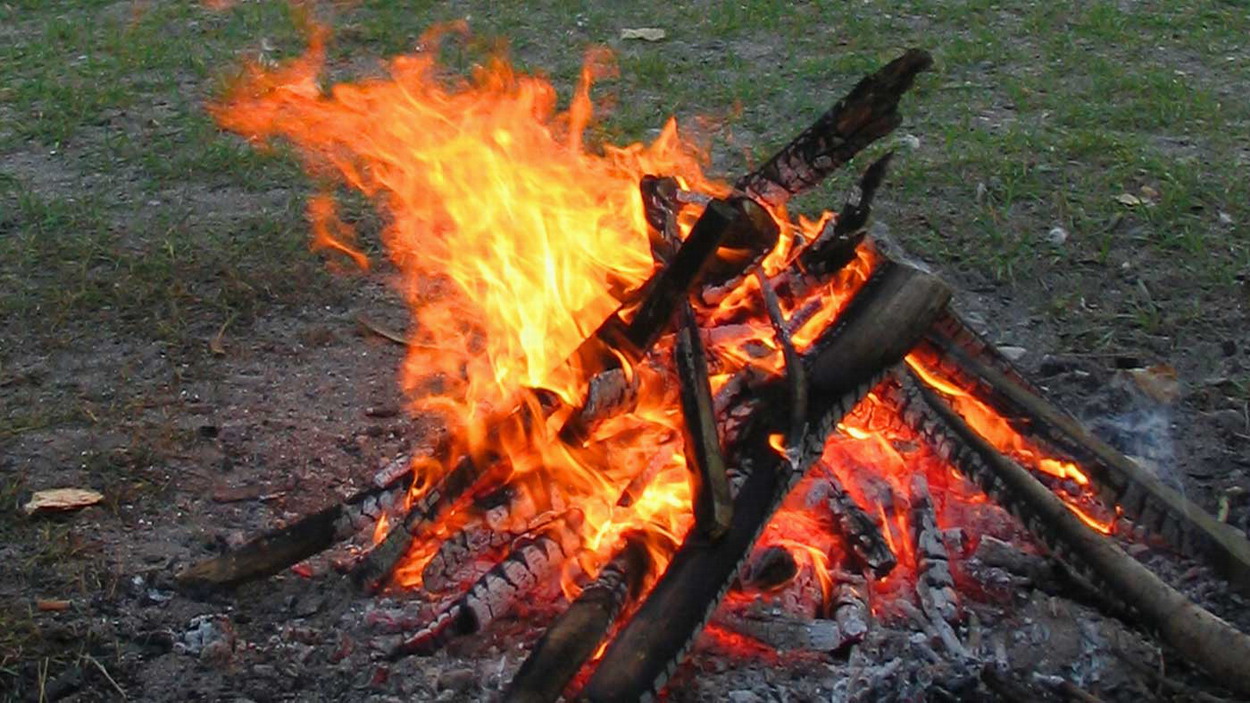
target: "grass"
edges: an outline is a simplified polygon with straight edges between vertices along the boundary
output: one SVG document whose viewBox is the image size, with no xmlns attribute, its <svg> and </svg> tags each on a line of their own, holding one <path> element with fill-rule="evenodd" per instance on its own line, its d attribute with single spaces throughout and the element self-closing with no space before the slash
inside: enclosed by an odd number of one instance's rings
<svg viewBox="0 0 1250 703">
<path fill-rule="evenodd" d="M 1056 324 L 1058 350 L 1150 349 L 1181 354 L 1188 342 L 1238 334 L 1244 326 L 1250 259 L 1250 178 L 1250 106 L 1243 94 L 1250 77 L 1250 9 L 1244 1 L 1117 4 L 1110 1 L 1037 3 L 913 0 L 888 5 L 740 0 L 730 3 L 400 3 L 373 0 L 327 7 L 337 33 L 331 56 L 337 73 L 372 69 L 380 58 L 408 49 L 429 24 L 467 17 L 477 33 L 507 37 L 519 66 L 548 73 L 567 100 L 587 44 L 607 44 L 615 50 L 621 75 L 597 89 L 616 98 L 594 134 L 615 141 L 647 140 L 671 113 L 688 125 L 701 114 L 730 122 L 733 138 L 716 141 L 715 167 L 729 178 L 789 139 L 865 73 L 910 45 L 931 49 L 938 63 L 905 101 L 903 131 L 921 142 L 898 159 L 880 211 L 906 246 L 968 287 L 1012 293 L 1027 313 Z M 303 47 L 297 17 L 285 2 L 245 1 L 218 13 L 195 3 L 13 0 L 0 6 L 0 375 L 0 384 L 24 362 L 56 350 L 87 354 L 104 338 L 118 336 L 153 344 L 191 366 L 209 356 L 205 339 L 227 322 L 242 335 L 255 317 L 280 308 L 326 306 L 350 286 L 306 252 L 302 199 L 308 184 L 287 153 L 257 151 L 215 128 L 202 106 L 245 59 L 279 60 Z M 15 390 L 0 416 L 0 445 L 34 431 L 101 423 L 121 424 L 151 386 L 137 383 L 111 402 L 87 404 L 67 393 L 62 404 L 36 406 Z M 0 537 L 46 544 L 27 566 L 34 571 L 91 559 L 57 534 L 35 535 L 8 523 Z M 19 651 L 33 631 L 30 618 L 16 611 L 0 616 L 0 650 Z M 142 455 L 96 467 L 119 482 L 144 482 Z M 840 202 L 850 172 L 801 202 L 809 210 Z M 621 27 L 662 26 L 669 37 L 658 43 L 618 41 Z M 0 497 L 11 503 L 23 480 L 0 463 Z M 1054 226 L 1070 233 L 1059 247 L 1046 240 Z M 473 58 L 461 50 L 447 57 L 462 70 Z M 1127 193 L 1143 200 L 1131 207 L 1117 198 Z"/>
</svg>

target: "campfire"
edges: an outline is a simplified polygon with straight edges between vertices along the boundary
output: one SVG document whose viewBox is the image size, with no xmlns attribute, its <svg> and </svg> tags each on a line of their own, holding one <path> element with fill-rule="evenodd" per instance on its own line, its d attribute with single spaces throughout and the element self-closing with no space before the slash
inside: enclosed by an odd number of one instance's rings
<svg viewBox="0 0 1250 703">
<path fill-rule="evenodd" d="M 387 77 L 321 90 L 325 32 L 316 29 L 306 55 L 280 67 L 253 66 L 212 110 L 219 123 L 262 145 L 279 139 L 293 146 L 322 190 L 308 202 L 315 246 L 367 268 L 350 224 L 338 216 L 337 193 L 345 187 L 363 192 L 385 216 L 384 244 L 412 313 L 401 380 L 414 412 L 440 418 L 444 430 L 435 445 L 398 462 L 361 493 L 185 570 L 178 579 L 189 590 L 223 589 L 266 577 L 341 544 L 356 545 L 339 565 L 365 593 L 409 594 L 435 604 L 385 652 L 391 658 L 432 653 L 456 637 L 471 637 L 518 607 L 549 619 L 508 688 L 509 700 L 635 700 L 659 693 L 705 627 L 770 648 L 847 652 L 887 617 L 910 617 L 970 670 L 970 685 L 996 684 L 962 643 L 968 620 L 960 599 L 969 579 L 957 561 L 984 540 L 1037 540 L 1079 580 L 1096 586 L 1224 686 L 1250 694 L 1250 639 L 1161 581 L 1108 537 L 1132 528 L 1209 559 L 1237 588 L 1250 588 L 1250 544 L 1060 411 L 949 306 L 949 290 L 938 277 L 889 255 L 866 236 L 874 196 L 886 177 L 890 153 L 868 166 L 840 211 L 793 218 L 786 206 L 900 124 L 899 99 L 931 61 L 913 49 L 864 79 L 805 131 L 756 169 L 729 184 L 704 175 L 702 154 L 669 122 L 652 144 L 588 149 L 582 138 L 592 118 L 591 81 L 608 68 L 604 55 L 590 54 L 569 109 L 557 112 L 553 86 L 496 58 L 463 79 L 449 78 L 436 62 L 447 26 L 423 37 L 419 52 L 392 60 Z"/>
</svg>

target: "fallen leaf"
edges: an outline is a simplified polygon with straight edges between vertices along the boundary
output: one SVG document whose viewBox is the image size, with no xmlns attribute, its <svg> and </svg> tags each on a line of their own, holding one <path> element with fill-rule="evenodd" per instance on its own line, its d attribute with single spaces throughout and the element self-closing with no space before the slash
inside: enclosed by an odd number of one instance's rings
<svg viewBox="0 0 1250 703">
<path fill-rule="evenodd" d="M 1140 189 L 1141 194 L 1145 199 L 1153 201 L 1158 200 L 1160 196 L 1160 192 L 1148 185 L 1143 185 Z"/>
<path fill-rule="evenodd" d="M 666 30 L 659 28 L 644 27 L 646 28 L 626 28 L 621 30 L 620 38 L 623 40 L 640 39 L 647 41 L 660 41 L 666 37 Z"/>
<path fill-rule="evenodd" d="M 1137 196 L 1127 193 L 1123 193 L 1115 197 L 1116 201 L 1128 207 L 1134 207 L 1142 205 L 1143 201 Z"/>
<path fill-rule="evenodd" d="M 1146 395 L 1160 404 L 1169 405 L 1176 401 L 1180 394 L 1180 386 L 1176 370 L 1168 364 L 1158 364 L 1148 367 L 1129 370 L 1130 374 L 1137 385 Z"/>
<path fill-rule="evenodd" d="M 93 490 L 74 488 L 61 488 L 34 492 L 33 496 L 22 508 L 27 515 L 32 515 L 38 512 L 73 510 L 84 508 L 98 503 L 103 499 L 103 495 Z"/>
<path fill-rule="evenodd" d="M 36 601 L 36 609 L 43 612 L 62 612 L 70 609 L 72 603 L 68 600 L 54 599 L 40 599 Z"/>
</svg>

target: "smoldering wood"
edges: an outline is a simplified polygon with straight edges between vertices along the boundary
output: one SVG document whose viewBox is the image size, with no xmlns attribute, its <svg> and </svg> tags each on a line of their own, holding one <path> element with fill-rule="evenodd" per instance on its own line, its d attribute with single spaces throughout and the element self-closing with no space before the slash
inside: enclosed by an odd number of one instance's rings
<svg viewBox="0 0 1250 703">
<path fill-rule="evenodd" d="M 779 652 L 786 652 L 799 650 L 823 652 L 831 652 L 844 648 L 847 644 L 836 621 L 818 618 L 814 619 L 798 618 L 782 614 L 772 614 L 760 612 L 750 612 L 743 614 L 718 611 L 712 617 L 711 623 L 760 642 Z"/>
<path fill-rule="evenodd" d="M 552 525 L 536 535 L 519 539 L 508 554 L 474 583 L 465 593 L 439 612 L 432 621 L 407 637 L 388 654 L 388 658 L 396 659 L 409 655 L 430 655 L 456 637 L 478 632 L 509 610 L 522 597 L 554 573 L 563 562 L 574 555 L 578 545 L 575 532 L 562 523 Z"/>
<path fill-rule="evenodd" d="M 175 578 L 179 586 L 193 592 L 206 592 L 234 587 L 255 580 L 265 578 L 317 554 L 373 525 L 383 515 L 395 515 L 410 487 L 411 472 L 393 475 L 389 483 L 372 486 L 355 494 L 343 502 L 329 506 L 289 524 L 258 536 L 241 546 L 218 556 L 201 561 L 180 572 Z"/>
<path fill-rule="evenodd" d="M 927 482 L 923 475 L 918 474 L 913 477 L 911 484 L 911 516 L 910 525 L 918 566 L 916 592 L 923 611 L 931 618 L 940 618 L 950 624 L 959 620 L 959 601 L 949 563 L 949 554 L 937 524 L 933 501 Z"/>
<path fill-rule="evenodd" d="M 844 576 L 835 588 L 831 606 L 832 616 L 839 628 L 843 646 L 847 646 L 860 642 L 867 635 L 871 618 L 871 612 L 868 606 L 867 591 L 868 586 L 865 579 L 853 577 L 848 578 Z"/>
<path fill-rule="evenodd" d="M 1115 542 L 1088 527 L 1053 493 L 1028 471 L 1000 453 L 981 437 L 934 391 L 906 371 L 900 375 L 903 418 L 944 458 L 1020 519 L 1025 526 L 1059 558 L 1078 565 L 1134 611 L 1141 622 L 1159 632 L 1161 639 L 1187 660 L 1239 694 L 1250 695 L 1250 638 L 1174 589 L 1121 549 Z"/>
<path fill-rule="evenodd" d="M 807 405 L 807 384 L 801 359 L 786 328 L 787 324 L 781 309 L 779 300 L 775 291 L 762 271 L 757 270 L 756 274 L 766 312 L 774 333 L 774 340 L 782 350 L 784 365 L 783 371 L 790 397 L 790 402 L 787 447 L 798 441 L 804 425 L 804 415 Z"/>
<path fill-rule="evenodd" d="M 1020 386 L 1026 389 L 1035 395 L 1042 396 L 1042 391 L 1010 360 L 999 351 L 998 347 L 978 332 L 955 309 L 950 309 L 933 324 L 931 334 L 937 335 L 962 349 L 965 355 L 998 370 Z"/>
<path fill-rule="evenodd" d="M 798 564 L 789 550 L 780 546 L 771 546 L 761 551 L 759 555 L 747 565 L 740 579 L 741 586 L 761 591 L 768 591 L 781 587 L 795 578 L 799 571 Z"/>
<path fill-rule="evenodd" d="M 1196 551 L 1211 563 L 1217 571 L 1243 592 L 1250 593 L 1250 541 L 1237 529 L 1219 521 L 1135 462 L 1092 434 L 1070 415 L 1015 381 L 1006 373 L 972 356 L 943 334 L 932 333 L 926 339 L 968 377 L 988 392 L 988 400 L 996 406 L 1026 434 L 1038 437 L 1073 457 L 1088 473 L 1095 484 L 1136 522 L 1162 536 L 1179 549 L 1189 552 Z"/>
<path fill-rule="evenodd" d="M 591 701 L 632 701 L 660 690 L 721 600 L 752 545 L 789 488 L 822 452 L 828 432 L 865 393 L 880 372 L 902 358 L 945 305 L 950 292 L 939 279 L 908 267 L 888 263 L 876 272 L 832 327 L 802 359 L 812 388 L 806 415 L 808 426 L 802 441 L 781 457 L 771 446 L 770 435 L 790 429 L 783 426 L 788 398 L 783 381 L 761 387 L 752 421 L 728 454 L 745 477 L 734 498 L 734 517 L 728 533 L 713 542 L 692 530 L 650 595 L 609 646 L 584 692 Z"/>
<path fill-rule="evenodd" d="M 901 95 L 911 87 L 917 74 L 931 66 L 932 60 L 926 51 L 911 49 L 873 74 L 862 79 L 847 96 L 840 100 L 814 123 L 757 169 L 738 180 L 735 187 L 772 208 L 781 207 L 793 197 L 813 187 L 871 143 L 893 131 L 901 122 L 898 106 Z"/>
<path fill-rule="evenodd" d="M 808 497 L 812 500 L 824 502 L 833 518 L 836 530 L 850 550 L 856 562 L 879 578 L 887 576 L 897 565 L 897 559 L 876 522 L 853 498 L 833 471 L 821 461 L 822 476 L 819 495 Z"/>
<path fill-rule="evenodd" d="M 364 592 L 373 593 L 380 589 L 388 580 L 392 571 L 409 549 L 415 538 L 426 533 L 440 517 L 468 491 L 485 473 L 479 461 L 463 455 L 452 469 L 441 477 L 414 501 L 402 519 L 392 526 L 383 539 L 355 565 L 350 575 L 353 582 Z"/>
<path fill-rule="evenodd" d="M 677 373 L 687 461 L 695 477 L 693 508 L 696 529 L 709 538 L 718 538 L 727 530 L 732 518 L 732 502 L 716 419 L 708 374 L 708 361 L 698 324 L 689 301 L 683 301 L 679 307 L 676 342 L 674 346 L 674 364 Z"/>
<path fill-rule="evenodd" d="M 503 699 L 510 703 L 548 703 L 556 701 L 580 669 L 592 656 L 623 610 L 638 594 L 652 563 L 642 534 L 629 534 L 622 547 L 600 573 L 547 629 L 535 645 L 510 683 Z"/>
</svg>

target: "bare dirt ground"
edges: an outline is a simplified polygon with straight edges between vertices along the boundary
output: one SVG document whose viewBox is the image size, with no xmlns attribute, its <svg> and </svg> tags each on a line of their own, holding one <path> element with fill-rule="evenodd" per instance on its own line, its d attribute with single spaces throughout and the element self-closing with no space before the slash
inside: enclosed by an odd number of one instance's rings
<svg viewBox="0 0 1250 703">
<path fill-rule="evenodd" d="M 394 375 L 403 349 L 359 328 L 360 314 L 402 330 L 407 319 L 383 269 L 368 275 L 331 275 L 302 247 L 301 182 L 281 156 L 259 158 L 209 126 L 200 113 L 211 70 L 176 53 L 227 36 L 214 60 L 254 51 L 260 35 L 295 44 L 289 22 L 249 2 L 228 21 L 197 7 L 137 24 L 128 51 L 82 27 L 84 20 L 126 26 L 138 5 L 65 3 L 28 16 L 6 8 L 0 43 L 13 38 L 12 81 L 0 86 L 0 211 L 5 315 L 0 324 L 0 694 L 7 700 L 472 700 L 490 696 L 515 668 L 535 628 L 523 613 L 438 657 L 379 664 L 368 645 L 391 602 L 363 600 L 332 574 L 309 578 L 290 573 L 203 601 L 175 592 L 170 577 L 180 567 L 353 492 L 385 462 L 421 444 L 429 427 L 405 414 Z M 1145 459 L 1202 506 L 1250 529 L 1250 288 L 1243 172 L 1250 154 L 1244 110 L 1207 106 L 1243 88 L 1248 55 L 1233 37 L 1250 22 L 1231 2 L 1225 16 L 1194 12 L 1170 19 L 1208 29 L 1197 49 L 1163 30 L 1167 13 L 1098 2 L 1098 12 L 1068 8 L 1067 42 L 1112 63 L 1160 46 L 1146 72 L 1116 79 L 1152 87 L 1132 110 L 1179 103 L 1200 112 L 1166 113 L 1173 125 L 1117 123 L 1131 90 L 1091 68 L 1065 82 L 1037 13 L 917 3 L 881 17 L 819 24 L 840 49 L 834 67 L 805 64 L 823 35 L 787 42 L 795 22 L 810 31 L 812 19 L 759 2 L 754 15 L 716 17 L 654 49 L 622 45 L 623 93 L 636 88 L 637 106 L 620 108 L 603 132 L 639 138 L 665 114 L 751 103 L 735 134 L 774 146 L 817 113 L 827 96 L 793 87 L 833 71 L 842 87 L 896 43 L 938 44 L 942 66 L 905 108 L 920 143 L 887 187 L 879 213 L 895 241 L 942 273 L 958 291 L 957 303 L 996 343 L 1021 349 L 1020 364 L 1063 405 L 1125 451 Z M 1089 606 L 1023 587 L 983 606 L 1001 630 L 1030 633 L 1011 641 L 1012 665 L 1066 675 L 1081 670 L 1090 689 L 1108 700 L 1170 698 L 1137 672 L 1082 657 L 1093 621 L 1099 638 L 1122 632 L 1140 657 L 1207 691 L 1219 689 Z M 816 660 L 783 666 L 729 657 L 708 639 L 672 686 L 674 700 L 827 700 L 844 685 L 850 663 Z M 518 55 L 535 63 L 638 22 L 622 14 L 545 9 L 562 45 L 525 18 L 474 6 L 486 29 L 515 35 Z M 344 38 L 379 54 L 395 50 L 434 16 L 394 17 L 370 5 L 343 25 Z M 1153 547 L 1146 556 L 1187 591 L 1247 628 L 1244 605 L 1206 571 Z M 103 503 L 70 515 L 30 518 L 19 510 L 32 491 L 63 486 L 91 487 L 105 494 Z M 1165 403 L 1142 392 L 1131 371 L 1157 364 L 1175 368 L 1180 393 Z M 1154 84 L 1154 69 L 1200 87 L 1174 94 Z M 714 161 L 729 172 L 744 160 L 739 148 L 721 145 Z M 129 93 L 107 91 L 114 69 L 126 72 Z M 109 50 L 124 61 L 81 74 Z M 35 46 L 58 46 L 51 75 Z M 1054 127 L 1088 119 L 1107 133 Z M 727 79 L 775 83 L 765 95 Z M 175 47 L 166 54 L 130 56 L 164 41 Z M 40 611 L 43 600 L 68 600 L 67 611 Z M 1065 114 L 1062 105 L 1084 101 L 1088 115 Z M 982 35 L 1018 36 L 1009 50 Z M 1055 225 L 1071 236 L 1062 244 L 1046 240 Z M 1124 192 L 1140 198 L 1138 207 L 1115 203 Z M 1089 96 L 1110 90 L 1106 110 Z M 716 89 L 698 88 L 708 70 Z"/>
</svg>

